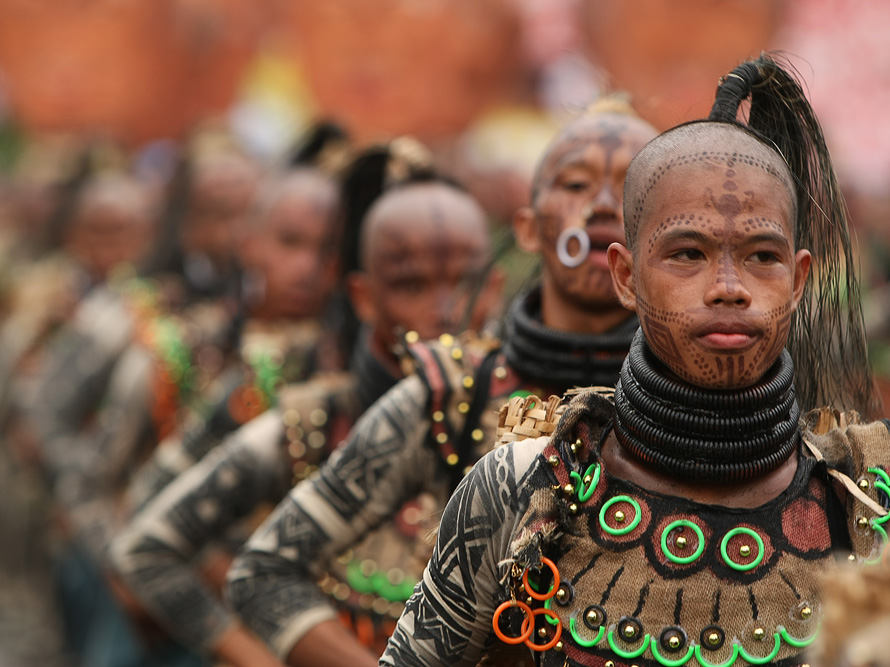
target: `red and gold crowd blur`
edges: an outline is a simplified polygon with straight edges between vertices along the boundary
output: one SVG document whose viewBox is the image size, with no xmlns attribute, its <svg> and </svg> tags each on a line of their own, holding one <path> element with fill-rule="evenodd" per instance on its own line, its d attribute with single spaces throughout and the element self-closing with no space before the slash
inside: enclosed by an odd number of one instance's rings
<svg viewBox="0 0 890 667">
<path fill-rule="evenodd" d="M 626 91 L 639 112 L 659 130 L 706 114 L 720 75 L 761 50 L 781 50 L 799 70 L 823 124 L 856 227 L 872 359 L 887 407 L 890 402 L 890 131 L 885 115 L 890 103 L 890 51 L 885 46 L 890 6 L 880 0 L 373 0 L 0 0 L 0 318 L 13 326 L 16 345 L 38 345 L 40 336 L 68 319 L 88 287 L 108 277 L 115 262 L 133 262 L 161 231 L 142 219 L 156 213 L 161 193 L 174 178 L 177 154 L 194 142 L 231 144 L 259 163 L 272 163 L 286 155 L 301 132 L 320 118 L 337 122 L 358 145 L 410 134 L 431 148 L 439 164 L 463 183 L 486 206 L 496 232 L 507 228 L 513 211 L 526 202 L 532 166 L 560 123 L 606 91 Z M 58 226 L 64 195 L 87 166 L 121 180 L 96 186 L 90 224 Z M 0 593 L 0 647 L 19 629 L 10 606 Z M 0 550 L 0 559 L 10 572 L 28 558 L 24 549 Z M 0 512 L 7 527 L 21 519 L 21 506 L 4 505 Z M 27 375 L 31 358 L 24 356 L 16 369 L 0 368 L 0 373 Z M 8 440 L 25 443 L 16 455 L 28 459 L 27 438 L 14 433 Z M 53 646 L 48 640 L 29 658 L 44 658 Z"/>
</svg>

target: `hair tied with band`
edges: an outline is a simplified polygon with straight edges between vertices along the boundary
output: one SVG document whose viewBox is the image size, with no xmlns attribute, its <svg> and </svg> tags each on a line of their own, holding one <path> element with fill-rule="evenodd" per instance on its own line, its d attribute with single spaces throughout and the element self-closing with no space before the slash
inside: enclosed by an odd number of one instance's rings
<svg viewBox="0 0 890 667">
<path fill-rule="evenodd" d="M 820 124 L 799 82 L 789 71 L 794 69 L 763 53 L 759 58 L 740 65 L 722 79 L 708 121 L 738 124 L 778 152 L 786 163 L 794 179 L 797 196 L 795 247 L 808 249 L 812 256 L 812 269 L 793 323 L 788 344 L 797 372 L 797 393 L 802 405 L 813 407 L 830 404 L 839 409 L 854 409 L 874 414 L 879 408 L 872 384 L 858 279 L 856 273 L 847 210 Z M 750 97 L 747 124 L 738 120 L 740 105 Z"/>
</svg>

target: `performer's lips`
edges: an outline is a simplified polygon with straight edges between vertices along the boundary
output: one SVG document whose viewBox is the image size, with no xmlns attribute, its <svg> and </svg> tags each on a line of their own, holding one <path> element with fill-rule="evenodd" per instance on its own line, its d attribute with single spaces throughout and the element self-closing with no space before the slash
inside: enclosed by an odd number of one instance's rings
<svg viewBox="0 0 890 667">
<path fill-rule="evenodd" d="M 750 325 L 742 322 L 716 322 L 702 328 L 696 335 L 704 346 L 717 350 L 739 350 L 749 347 L 759 335 L 759 331 Z"/>
<path fill-rule="evenodd" d="M 603 225 L 598 224 L 586 228 L 586 230 L 590 243 L 590 248 L 589 261 L 594 264 L 602 268 L 608 269 L 607 250 L 610 245 L 615 242 L 624 243 L 624 236 L 622 228 L 611 225 Z"/>
</svg>

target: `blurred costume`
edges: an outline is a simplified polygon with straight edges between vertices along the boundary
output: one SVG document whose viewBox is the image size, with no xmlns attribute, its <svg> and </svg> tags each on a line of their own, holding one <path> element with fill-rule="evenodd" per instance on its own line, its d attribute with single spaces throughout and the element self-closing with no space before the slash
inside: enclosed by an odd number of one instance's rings
<svg viewBox="0 0 890 667">
<path fill-rule="evenodd" d="M 366 645 L 380 650 L 419 578 L 429 554 L 434 518 L 468 468 L 488 450 L 498 428 L 497 408 L 513 394 L 569 389 L 585 377 L 613 384 L 638 322 L 633 316 L 611 331 L 601 335 L 571 334 L 546 327 L 540 321 L 540 295 L 535 289 L 514 302 L 503 342 L 488 338 L 443 336 L 438 342 L 413 344 L 410 349 L 417 371 L 398 384 L 365 414 L 348 440 L 317 474 L 296 487 L 251 539 L 246 554 L 238 559 L 229 576 L 229 595 L 244 622 L 283 656 L 315 624 L 339 616 Z"/>
<path fill-rule="evenodd" d="M 148 503 L 113 544 L 112 555 L 115 569 L 153 615 L 174 636 L 190 647 L 209 650 L 233 621 L 220 596 L 193 572 L 200 567 L 202 556 L 221 549 L 232 553 L 245 541 L 254 527 L 296 482 L 313 473 L 347 435 L 354 422 L 373 399 L 382 394 L 397 381 L 362 343 L 357 347 L 349 372 L 318 373 L 306 381 L 286 386 L 277 392 L 276 406 L 236 430 L 198 462 L 176 478 L 157 498 Z"/>
</svg>

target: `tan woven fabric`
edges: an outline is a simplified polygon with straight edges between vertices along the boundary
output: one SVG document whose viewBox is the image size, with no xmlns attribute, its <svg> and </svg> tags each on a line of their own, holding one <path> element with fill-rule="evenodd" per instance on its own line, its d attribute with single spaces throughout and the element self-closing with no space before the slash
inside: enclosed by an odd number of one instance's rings
<svg viewBox="0 0 890 667">
<path fill-rule="evenodd" d="M 497 435 L 497 446 L 524 439 L 552 435 L 568 408 L 570 399 L 574 396 L 584 394 L 596 394 L 612 401 L 614 394 L 614 387 L 587 387 L 572 390 L 566 393 L 565 398 L 552 395 L 545 401 L 535 395 L 513 397 L 500 408 Z"/>
<path fill-rule="evenodd" d="M 534 395 L 514 397 L 500 409 L 497 433 L 497 447 L 513 441 L 549 435 L 555 430 L 557 422 L 566 408 L 559 396 L 551 396 L 545 401 Z"/>
</svg>

